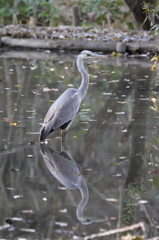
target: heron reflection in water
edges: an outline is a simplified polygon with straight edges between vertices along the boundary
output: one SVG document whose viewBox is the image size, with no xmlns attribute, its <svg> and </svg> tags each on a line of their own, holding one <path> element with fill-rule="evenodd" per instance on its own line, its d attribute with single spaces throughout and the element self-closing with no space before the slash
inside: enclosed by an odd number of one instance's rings
<svg viewBox="0 0 159 240">
<path fill-rule="evenodd" d="M 94 222 L 103 222 L 106 220 L 88 218 L 84 216 L 83 212 L 86 205 L 88 203 L 89 195 L 87 184 L 85 180 L 81 174 L 80 171 L 79 167 L 66 150 L 62 144 L 62 149 L 61 153 L 58 153 L 53 150 L 44 144 L 40 144 L 41 152 L 42 155 L 44 159 L 44 161 L 47 167 L 53 176 L 63 185 L 67 188 L 70 189 L 74 189 L 78 188 L 80 191 L 82 198 L 76 209 L 76 214 L 79 221 L 83 224 L 90 224 Z"/>
<path fill-rule="evenodd" d="M 52 105 L 49 109 L 44 119 L 43 125 L 42 126 L 40 130 L 40 141 L 41 141 L 45 140 L 48 135 L 52 132 L 59 128 L 61 128 L 62 132 L 62 139 L 64 139 L 66 132 L 74 119 L 80 110 L 81 101 L 82 101 L 86 94 L 88 87 L 89 81 L 89 77 L 87 72 L 84 67 L 83 62 L 84 59 L 91 58 L 106 58 L 106 56 L 102 55 L 96 54 L 90 51 L 84 50 L 78 55 L 77 60 L 77 65 L 78 69 L 81 74 L 82 78 L 82 81 L 80 86 L 78 89 L 74 88 L 68 88 Z"/>
</svg>

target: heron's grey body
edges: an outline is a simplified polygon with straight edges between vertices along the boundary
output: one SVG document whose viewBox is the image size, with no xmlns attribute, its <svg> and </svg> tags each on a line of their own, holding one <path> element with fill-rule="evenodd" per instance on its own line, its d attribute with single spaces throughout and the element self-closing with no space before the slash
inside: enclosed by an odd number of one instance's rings
<svg viewBox="0 0 159 240">
<path fill-rule="evenodd" d="M 86 50 L 80 53 L 77 58 L 77 65 L 78 69 L 82 76 L 82 81 L 80 86 L 78 89 L 74 88 L 70 88 L 65 91 L 52 105 L 48 111 L 44 119 L 44 122 L 41 128 L 40 133 L 40 140 L 42 141 L 52 132 L 59 128 L 63 130 L 67 130 L 70 124 L 75 117 L 78 113 L 80 109 L 80 106 L 81 102 L 85 96 L 88 88 L 89 80 L 88 74 L 83 65 L 83 59 L 85 58 L 89 58 L 104 57 L 101 55 L 99 55 Z"/>
<path fill-rule="evenodd" d="M 44 140 L 51 132 L 59 128 L 63 129 L 61 130 L 67 129 L 67 127 L 75 117 L 79 111 L 80 107 L 81 99 L 79 96 L 77 89 L 71 88 L 69 88 L 54 102 L 48 111 L 44 119 L 44 122 L 42 127 L 41 130 L 40 140 Z"/>
</svg>

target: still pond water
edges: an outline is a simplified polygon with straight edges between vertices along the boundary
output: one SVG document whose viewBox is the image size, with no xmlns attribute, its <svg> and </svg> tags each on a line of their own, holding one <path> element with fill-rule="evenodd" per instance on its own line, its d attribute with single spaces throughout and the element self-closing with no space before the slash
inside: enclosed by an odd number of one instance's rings
<svg viewBox="0 0 159 240">
<path fill-rule="evenodd" d="M 76 66 L 77 53 L 25 52 L 1 52 L 0 65 L 0 183 L 0 239 L 71 239 L 125 226 L 128 226 L 141 221 L 145 223 L 147 237 L 159 236 L 159 111 L 157 106 L 148 98 L 153 95 L 158 100 L 159 76 L 156 71 L 150 71 L 152 64 L 147 57 L 133 58 L 135 57 L 120 58 L 110 57 L 104 60 L 90 61 L 85 61 L 85 65 L 90 77 L 90 82 L 87 94 L 82 104 L 80 112 L 69 129 L 63 146 L 60 140 L 60 129 L 49 136 L 48 143 L 40 145 L 38 140 L 40 126 L 49 107 L 56 98 L 68 87 L 78 87 L 81 81 L 81 77 Z M 113 235 L 103 239 L 119 239 L 122 235 Z M 144 235 L 140 228 L 130 233 Z"/>
</svg>

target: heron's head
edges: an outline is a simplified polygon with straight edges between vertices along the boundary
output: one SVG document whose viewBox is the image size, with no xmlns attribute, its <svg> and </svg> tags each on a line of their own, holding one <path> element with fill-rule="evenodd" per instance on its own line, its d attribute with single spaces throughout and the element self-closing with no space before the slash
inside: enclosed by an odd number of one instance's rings
<svg viewBox="0 0 159 240">
<path fill-rule="evenodd" d="M 85 58 L 103 58 L 104 56 L 104 58 L 108 57 L 104 55 L 100 55 L 87 50 L 82 51 L 79 55 L 79 57 L 84 59 Z"/>
</svg>

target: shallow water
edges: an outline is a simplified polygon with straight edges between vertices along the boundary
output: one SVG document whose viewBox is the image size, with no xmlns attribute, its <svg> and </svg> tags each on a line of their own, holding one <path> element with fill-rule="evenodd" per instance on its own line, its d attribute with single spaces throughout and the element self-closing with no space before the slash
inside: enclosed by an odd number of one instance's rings
<svg viewBox="0 0 159 240">
<path fill-rule="evenodd" d="M 134 230 L 131 234 L 146 234 L 150 237 L 159 235 L 159 142 L 158 123 L 159 113 L 158 109 L 148 98 L 152 95 L 158 97 L 159 76 L 156 71 L 150 71 L 152 64 L 148 58 L 144 57 L 136 58 L 132 57 L 122 58 L 109 57 L 108 59 L 95 61 L 85 61 L 85 66 L 90 76 L 90 82 L 87 94 L 82 104 L 80 112 L 69 129 L 63 146 L 60 139 L 60 130 L 51 134 L 47 143 L 39 145 L 39 130 L 47 110 L 54 100 L 68 87 L 79 87 L 81 77 L 76 67 L 75 61 L 77 54 L 66 53 L 36 52 L 19 52 L 11 51 L 1 53 L 0 66 L 0 92 L 1 96 L 0 113 L 0 205 L 0 238 L 7 239 L 70 239 L 76 236 L 82 237 L 105 230 L 114 229 L 124 226 L 128 226 L 141 221 L 145 223 L 146 233 L 142 232 L 140 228 Z M 107 239 L 117 239 L 122 235 L 113 235 Z"/>
</svg>

